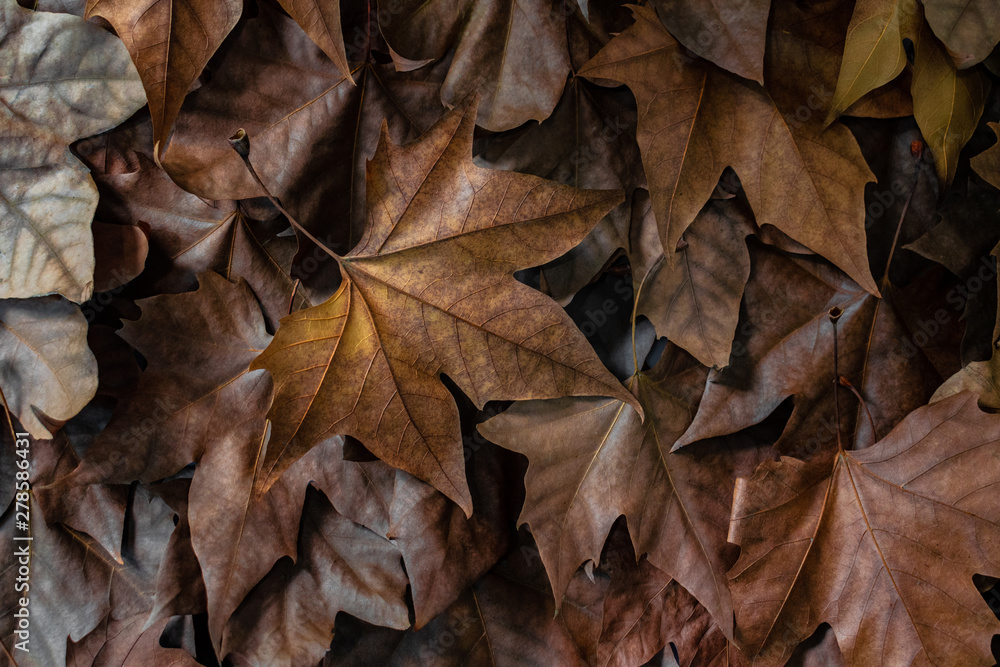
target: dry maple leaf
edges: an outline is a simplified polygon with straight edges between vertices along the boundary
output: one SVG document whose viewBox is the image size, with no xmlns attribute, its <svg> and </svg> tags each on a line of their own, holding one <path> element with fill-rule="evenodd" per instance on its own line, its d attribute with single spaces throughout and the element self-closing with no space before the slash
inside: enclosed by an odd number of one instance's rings
<svg viewBox="0 0 1000 667">
<path fill-rule="evenodd" d="M 153 601 L 156 577 L 163 549 L 174 527 L 170 518 L 173 513 L 159 500 L 140 487 L 132 500 L 126 527 L 132 537 L 122 553 L 122 562 L 116 561 L 88 535 L 59 524 L 47 525 L 45 517 L 32 510 L 30 553 L 30 653 L 13 651 L 15 619 L 12 605 L 6 605 L 0 620 L 0 641 L 8 654 L 17 654 L 17 665 L 24 667 L 49 667 L 66 664 L 67 638 L 77 643 L 104 621 L 148 613 Z M 0 561 L 0 582 L 13 592 L 18 569 L 14 548 L 7 550 Z M 14 541 L 14 512 L 7 512 L 0 526 L 0 532 L 10 544 L 22 544 Z M 142 622 L 132 625 L 132 630 L 141 630 Z"/>
<path fill-rule="evenodd" d="M 398 629 L 409 627 L 404 596 L 406 581 L 397 549 L 391 542 L 341 516 L 321 494 L 314 490 L 306 502 L 298 558 L 294 565 L 287 559 L 282 560 L 250 594 L 229 621 L 220 655 L 231 655 L 237 664 L 268 665 L 274 667 L 293 667 L 317 663 L 331 643 L 336 616 L 342 611 L 370 622 Z"/>
<path fill-rule="evenodd" d="M 79 464 L 79 458 L 67 432 L 61 430 L 51 441 L 36 441 L 31 452 L 33 496 L 33 506 L 38 508 L 49 523 L 61 523 L 77 531 L 87 534 L 118 562 L 122 562 L 122 544 L 126 510 L 129 500 L 129 488 L 124 485 L 92 485 L 53 492 L 52 487 L 45 486 L 70 472 Z M 73 432 L 72 441 L 81 446 L 79 434 Z"/>
<path fill-rule="evenodd" d="M 398 142 L 413 140 L 445 112 L 437 98 L 447 63 L 410 72 L 397 72 L 393 65 L 377 62 L 368 43 L 362 61 L 353 63 L 349 74 L 335 66 L 294 21 L 280 13 L 272 4 L 262 4 L 258 16 L 247 20 L 226 48 L 212 62 L 213 78 L 187 98 L 162 164 L 172 179 L 187 191 L 209 200 L 238 200 L 261 196 L 260 190 L 224 139 L 242 126 L 254 140 L 254 164 L 277 197 L 319 238 L 333 248 L 350 249 L 362 234 L 365 212 L 365 163 L 374 154 L 382 121 L 388 119 L 391 137 Z M 374 4 L 369 7 L 370 21 L 374 21 Z"/>
<path fill-rule="evenodd" d="M 792 257 L 761 246 L 751 246 L 752 271 L 744 296 L 744 309 L 729 368 L 712 373 L 691 427 L 675 444 L 676 449 L 706 437 L 735 433 L 768 417 L 788 396 L 794 396 L 794 408 L 777 446 L 781 452 L 796 452 L 800 458 L 829 454 L 836 439 L 836 412 L 833 399 L 834 340 L 828 312 L 835 307 L 843 311 L 838 321 L 839 341 L 839 372 L 852 382 L 869 406 L 873 425 L 855 400 L 842 395 L 842 431 L 858 447 L 874 442 L 873 424 L 878 434 L 885 434 L 908 413 L 925 403 L 942 378 L 922 348 L 911 344 L 911 334 L 894 301 L 906 302 L 906 293 L 887 284 L 885 298 L 875 298 L 838 271 L 815 258 Z"/>
<path fill-rule="evenodd" d="M 94 396 L 98 385 L 97 362 L 87 343 L 87 325 L 85 317 L 75 305 L 55 296 L 32 299 L 0 299 L 0 383 L 4 403 L 34 438 L 50 438 L 56 429 L 79 412 Z"/>
<path fill-rule="evenodd" d="M 148 230 L 151 254 L 147 262 L 145 279 L 153 293 L 175 293 L 196 289 L 198 273 L 216 270 L 228 280 L 245 279 L 260 302 L 269 326 L 276 329 L 278 320 L 290 311 L 310 304 L 295 285 L 289 274 L 296 243 L 292 237 L 267 238 L 265 224 L 251 220 L 237 203 L 229 201 L 208 202 L 180 188 L 146 157 L 140 155 L 137 159 L 140 170 L 123 174 L 95 174 L 95 180 L 102 195 L 97 215 L 104 220 L 130 225 L 140 224 Z"/>
<path fill-rule="evenodd" d="M 738 482 L 729 539 L 741 546 L 741 556 L 732 572 L 738 639 L 749 652 L 757 655 L 754 665 L 782 665 L 794 646 L 825 620 L 833 626 L 847 665 L 896 664 L 938 664 L 993 665 L 990 642 L 1000 625 L 972 582 L 972 574 L 1000 575 L 1000 528 L 993 489 L 999 484 L 995 462 L 1000 453 L 1000 417 L 980 412 L 973 394 L 965 393 L 916 410 L 878 444 L 861 451 L 840 451 L 825 473 L 791 458 L 763 464 L 752 478 Z"/>
<path fill-rule="evenodd" d="M 259 305 L 245 281 L 233 284 L 212 271 L 199 274 L 199 290 L 175 295 L 162 295 L 138 301 L 144 312 L 138 322 L 128 322 L 120 334 L 146 357 L 149 364 L 127 403 L 117 409 L 113 419 L 88 450 L 79 467 L 58 483 L 63 487 L 109 482 L 154 481 L 171 475 L 197 459 L 218 439 L 215 430 L 220 422 L 227 426 L 223 437 L 246 443 L 259 442 L 265 431 L 264 415 L 270 400 L 271 383 L 266 374 L 248 370 L 249 363 L 271 340 L 265 329 Z"/>
<path fill-rule="evenodd" d="M 640 108 L 638 138 L 662 242 L 670 264 L 679 240 L 711 194 L 727 165 L 736 170 L 760 225 L 772 225 L 840 267 L 869 292 L 878 293 L 868 267 L 864 230 L 864 187 L 873 177 L 848 129 L 837 125 L 820 134 L 810 126 L 790 123 L 765 89 L 700 62 L 684 62 L 678 42 L 665 31 L 651 8 L 634 7 L 636 21 L 580 70 L 581 77 L 623 83 L 633 90 Z"/>
<path fill-rule="evenodd" d="M 411 628 L 404 633 L 386 632 L 374 643 L 358 642 L 368 628 L 348 628 L 341 637 L 336 637 L 324 665 L 328 667 L 365 667 L 376 664 L 392 667 L 416 667 L 422 665 L 490 665 L 496 667 L 584 667 L 594 664 L 597 639 L 600 635 L 604 595 L 608 583 L 607 576 L 595 573 L 593 581 L 581 572 L 575 579 L 563 609 L 556 615 L 545 574 L 529 536 L 522 533 L 520 543 L 500 563 L 468 589 L 443 613 L 422 629 Z"/>
<path fill-rule="evenodd" d="M 199 663 L 186 650 L 161 646 L 160 637 L 170 619 L 166 617 L 146 628 L 144 615 L 137 615 L 122 620 L 109 619 L 78 642 L 70 642 L 67 652 L 66 667 L 93 667 L 98 664 L 104 667 L 198 667 Z"/>
<path fill-rule="evenodd" d="M 745 238 L 754 232 L 755 224 L 742 203 L 734 199 L 714 199 L 709 201 L 684 233 L 682 249 L 677 252 L 677 260 L 671 268 L 663 259 L 663 250 L 648 196 L 636 196 L 629 246 L 629 256 L 634 275 L 645 281 L 642 291 L 637 295 L 637 313 L 646 316 L 654 326 L 658 335 L 664 336 L 690 353 L 706 366 L 720 368 L 728 365 L 738 322 L 740 304 L 750 272 L 750 257 Z"/>
<path fill-rule="evenodd" d="M 214 441 L 199 461 L 191 485 L 189 500 L 191 511 L 191 546 L 200 563 L 207 596 L 208 629 L 216 652 L 222 653 L 226 624 L 244 599 L 282 557 L 296 559 L 296 545 L 307 489 L 310 483 L 329 494 L 335 503 L 342 496 L 357 494 L 362 485 L 345 473 L 346 462 L 341 461 L 342 438 L 331 438 L 315 447 L 292 466 L 267 493 L 258 498 L 254 492 L 254 479 L 266 440 L 262 437 L 250 442 L 241 438 L 221 437 Z"/>
<path fill-rule="evenodd" d="M 307 471 L 313 471 L 312 483 L 324 492 L 339 513 L 395 543 L 403 558 L 412 595 L 416 628 L 420 629 L 448 607 L 506 553 L 510 539 L 506 518 L 510 514 L 504 494 L 506 477 L 495 454 L 498 450 L 487 443 L 480 444 L 475 455 L 476 465 L 470 465 L 470 488 L 476 509 L 471 519 L 454 503 L 425 483 L 376 459 L 363 462 L 344 460 L 343 438 L 334 437 L 314 448 L 279 479 L 278 486 L 289 484 L 287 478 L 304 478 Z M 274 486 L 263 498 L 274 495 Z"/>
<path fill-rule="evenodd" d="M 154 485 L 155 493 L 166 502 L 174 512 L 175 527 L 164 551 L 156 584 L 156 592 L 152 609 L 145 620 L 147 626 L 161 620 L 169 620 L 173 616 L 202 613 L 207 607 L 207 595 L 201 567 L 193 548 L 191 540 L 188 497 L 191 479 L 178 478 Z"/>
<path fill-rule="evenodd" d="M 153 124 L 154 151 L 158 157 L 165 149 L 185 96 L 213 54 L 236 24 L 242 10 L 241 0 L 190 0 L 183 2 L 168 0 L 87 0 L 86 18 L 97 16 L 107 19 L 124 42 L 139 73 L 148 98 Z"/>
<path fill-rule="evenodd" d="M 566 21 L 568 12 L 559 0 L 399 0 L 399 11 L 380 26 L 389 44 L 396 53 L 413 60 L 438 60 L 453 48 L 454 54 L 441 90 L 441 99 L 449 108 L 476 92 L 483 98 L 477 123 L 485 129 L 499 131 L 515 128 L 532 119 L 541 121 L 549 116 L 561 96 L 570 68 Z"/>
<path fill-rule="evenodd" d="M 598 667 L 631 667 L 635 665 L 658 664 L 653 657 L 659 652 L 669 655 L 676 650 L 679 667 L 708 667 L 710 657 L 715 655 L 729 643 L 711 617 L 695 598 L 668 575 L 654 567 L 644 558 L 637 561 L 624 525 L 619 522 L 611 531 L 601 559 L 601 571 L 609 574 L 610 582 L 604 601 L 603 626 L 598 647 Z"/>
<path fill-rule="evenodd" d="M 512 272 L 547 262 L 573 248 L 622 197 L 620 191 L 579 190 L 522 174 L 481 169 L 471 162 L 471 146 L 476 103 L 456 108 L 414 143 L 400 148 L 389 141 L 387 128 L 368 170 L 368 226 L 359 246 L 338 260 L 344 279 L 339 291 L 325 303 L 284 318 L 274 340 L 251 367 L 268 369 L 276 381 L 277 392 L 269 415 L 274 428 L 263 462 L 260 484 L 265 491 L 290 464 L 323 438 L 335 432 L 356 437 L 381 459 L 430 483 L 471 515 L 472 508 L 464 470 L 457 406 L 438 376 L 445 373 L 482 409 L 486 401 L 605 394 L 635 401 L 602 365 L 566 313 L 547 297 L 513 280 Z"/>
<path fill-rule="evenodd" d="M 282 7 L 304 30 L 342 72 L 350 78 L 350 72 L 342 33 L 339 2 L 335 0 L 278 0 Z"/>
<path fill-rule="evenodd" d="M 670 451 L 670 447 L 689 424 L 704 383 L 705 370 L 697 366 L 675 374 L 671 369 L 680 354 L 666 352 L 655 370 L 633 376 L 629 385 L 648 415 L 644 424 L 633 408 L 620 400 L 568 398 L 517 404 L 478 427 L 488 439 L 527 456 L 530 462 L 525 479 L 527 497 L 518 522 L 527 523 L 535 535 L 558 605 L 574 573 L 586 560 L 598 561 L 609 530 L 621 514 L 627 518 L 637 554 L 647 553 L 652 564 L 677 580 L 707 608 L 728 636 L 732 634 L 732 609 L 725 572 L 731 563 L 724 535 L 730 500 L 724 490 L 741 471 L 751 471 L 767 452 L 764 448 L 741 447 L 726 443 L 706 443 L 699 455 Z"/>
<path fill-rule="evenodd" d="M 509 481 L 500 472 L 500 462 L 481 447 L 476 453 L 476 466 L 471 466 L 470 489 L 476 510 L 472 517 L 466 517 L 462 509 L 433 488 L 405 472 L 397 470 L 395 488 L 389 510 L 391 522 L 386 535 L 396 544 L 403 556 L 411 589 L 415 614 L 414 628 L 418 630 L 429 623 L 456 601 L 465 590 L 495 565 L 511 546 L 507 518 L 511 512 L 504 497 L 504 483 Z"/>
<path fill-rule="evenodd" d="M 700 3 L 685 2 L 681 0 L 653 0 L 652 4 L 666 29 L 680 42 L 692 52 L 742 77 L 763 84 L 764 75 L 763 68 L 768 18 L 771 0 L 726 0 L 722 2 Z M 680 56 L 687 60 L 692 56 Z"/>
<path fill-rule="evenodd" d="M 627 200 L 632 192 L 645 182 L 635 137 L 636 109 L 629 91 L 602 88 L 576 76 L 570 80 L 561 99 L 549 117 L 540 124 L 528 124 L 522 128 L 490 137 L 483 148 L 477 147 L 476 163 L 481 166 L 527 173 L 581 188 L 625 190 Z M 580 244 L 561 257 L 542 268 L 547 293 L 563 306 L 600 272 L 618 247 L 624 247 L 628 226 L 629 206 L 623 205 L 611 211 Z"/>
<path fill-rule="evenodd" d="M 145 103 L 138 77 L 119 40 L 106 31 L 73 16 L 34 12 L 19 7 L 14 0 L 0 0 L 0 40 L 3 44 L 4 67 L 0 75 L 0 298 L 23 298 L 57 292 L 78 303 L 89 299 L 93 290 L 94 253 L 90 226 L 97 203 L 97 190 L 81 162 L 67 151 L 67 143 L 108 129 L 127 118 Z"/>
</svg>

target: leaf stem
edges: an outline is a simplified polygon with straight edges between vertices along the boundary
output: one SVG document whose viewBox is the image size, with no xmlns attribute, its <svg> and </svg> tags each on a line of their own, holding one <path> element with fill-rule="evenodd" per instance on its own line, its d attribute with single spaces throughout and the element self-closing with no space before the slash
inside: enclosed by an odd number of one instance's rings
<svg viewBox="0 0 1000 667">
<path fill-rule="evenodd" d="M 884 273 L 882 277 L 882 284 L 883 288 L 888 288 L 889 284 L 889 270 L 901 232 L 902 226 L 918 184 L 920 173 L 920 161 L 923 151 L 922 144 L 919 146 L 911 146 L 911 151 L 916 159 L 915 164 L 915 171 L 909 192 L 903 206 L 890 249 L 889 255 L 886 262 Z"/>
<path fill-rule="evenodd" d="M 242 127 L 229 139 L 231 145 L 243 161 L 251 176 L 271 203 L 285 216 L 293 227 L 339 262 L 341 258 L 312 234 L 293 217 L 268 190 L 256 172 L 249 158 L 250 144 L 249 137 Z"/>
<path fill-rule="evenodd" d="M 293 285 L 293 289 L 290 298 L 288 308 L 288 313 L 291 315 L 294 304 L 295 297 L 300 283 L 300 281 L 297 277 Z"/>
<path fill-rule="evenodd" d="M 839 400 L 839 385 L 838 380 L 840 376 L 839 371 L 839 365 L 838 330 L 837 323 L 843 312 L 839 307 L 834 307 L 829 312 L 829 316 L 833 329 L 833 336 L 834 348 L 833 352 L 834 374 L 835 412 L 836 418 L 836 431 L 838 451 L 843 451 L 841 418 Z"/>
<path fill-rule="evenodd" d="M 855 396 L 858 400 L 861 406 L 863 407 L 873 433 L 874 438 L 873 443 L 880 440 L 875 424 L 868 405 L 859 392 L 847 378 L 843 376 L 840 376 L 838 384 L 847 387 Z"/>
</svg>

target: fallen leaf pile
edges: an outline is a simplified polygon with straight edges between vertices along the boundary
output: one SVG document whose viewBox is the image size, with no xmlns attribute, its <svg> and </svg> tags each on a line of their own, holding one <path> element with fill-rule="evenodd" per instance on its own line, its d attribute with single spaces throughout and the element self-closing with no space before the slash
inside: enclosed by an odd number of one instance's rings
<svg viewBox="0 0 1000 667">
<path fill-rule="evenodd" d="M 994 665 L 1000 650 L 1000 8 L 994 0 L 649 0 L 637 5 L 601 0 L 0 0 L 0 535 L 0 664 L 21 667 L 659 666 L 706 667 Z"/>
</svg>

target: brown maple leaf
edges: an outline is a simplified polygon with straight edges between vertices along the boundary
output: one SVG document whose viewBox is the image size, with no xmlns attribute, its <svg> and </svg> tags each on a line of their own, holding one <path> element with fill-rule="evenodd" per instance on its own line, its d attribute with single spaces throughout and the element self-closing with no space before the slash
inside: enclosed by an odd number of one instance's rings
<svg viewBox="0 0 1000 667">
<path fill-rule="evenodd" d="M 209 200 L 239 200 L 260 196 L 259 188 L 223 139 L 241 126 L 254 138 L 254 163 L 277 197 L 317 236 L 330 247 L 348 249 L 361 237 L 365 213 L 365 163 L 374 153 L 383 119 L 388 120 L 391 137 L 398 142 L 413 140 L 445 112 L 437 97 L 447 64 L 399 73 L 392 65 L 376 61 L 370 45 L 352 60 L 350 72 L 339 69 L 294 22 L 269 3 L 261 5 L 258 17 L 250 18 L 212 64 L 213 78 L 187 98 L 162 164 L 173 180 L 186 190 Z"/>
<path fill-rule="evenodd" d="M 188 291 L 197 288 L 197 273 L 216 270 L 228 280 L 245 279 L 260 302 L 269 326 L 276 328 L 278 320 L 289 312 L 310 304 L 289 275 L 296 244 L 292 237 L 274 237 L 266 232 L 288 228 L 280 223 L 266 225 L 251 219 L 236 201 L 207 201 L 180 188 L 146 156 L 139 155 L 135 158 L 138 170 L 122 174 L 94 174 L 102 196 L 97 215 L 110 222 L 141 226 L 148 230 L 150 249 L 143 288 L 155 294 Z"/>
<path fill-rule="evenodd" d="M 29 653 L 14 651 L 16 620 L 13 615 L 13 605 L 9 605 L 0 621 L 0 649 L 18 658 L 17 664 L 26 667 L 46 667 L 66 664 L 67 639 L 77 643 L 94 630 L 119 618 L 147 616 L 152 607 L 161 557 L 174 526 L 171 520 L 173 513 L 164 503 L 140 486 L 135 492 L 126 516 L 126 530 L 131 537 L 123 546 L 121 560 L 116 560 L 88 535 L 59 523 L 47 524 L 44 516 L 32 510 L 30 553 L 30 632 Z M 0 556 L 0 583 L 14 592 L 19 562 L 14 548 Z M 19 528 L 15 534 L 14 513 L 9 511 L 0 525 L 0 533 L 9 544 L 18 544 L 12 537 L 24 534 Z M 141 632 L 143 622 L 132 622 L 129 634 Z"/>
<path fill-rule="evenodd" d="M 489 665 L 497 667 L 585 667 L 596 662 L 596 646 L 601 630 L 604 595 L 608 585 L 608 576 L 596 573 L 592 580 L 581 572 L 574 580 L 563 608 L 557 615 L 538 554 L 528 534 L 522 531 L 519 542 L 500 563 L 468 589 L 443 613 L 419 630 L 412 628 L 404 633 L 381 631 L 374 642 L 357 640 L 376 629 L 356 623 L 335 639 L 324 665 L 328 667 L 365 667 L 376 664 L 394 667 L 414 667 L 431 664 Z"/>
<path fill-rule="evenodd" d="M 648 416 L 644 424 L 634 409 L 621 400 L 568 398 L 556 400 L 519 403 L 480 426 L 480 431 L 495 443 L 526 455 L 530 461 L 525 480 L 527 497 L 519 521 L 529 525 L 537 541 L 558 604 L 576 570 L 587 560 L 598 561 L 609 530 L 620 515 L 626 516 L 637 554 L 649 553 L 649 561 L 691 592 L 710 612 L 728 636 L 732 634 L 732 609 L 725 573 L 731 562 L 725 534 L 729 503 L 727 489 L 738 474 L 752 470 L 770 448 L 741 446 L 733 442 L 706 443 L 699 454 L 670 453 L 671 445 L 689 424 L 705 380 L 705 369 L 695 366 L 677 373 L 671 369 L 675 362 L 683 363 L 683 352 L 665 352 L 658 366 L 650 372 L 637 374 L 628 383 Z"/>
<path fill-rule="evenodd" d="M 834 338 L 828 312 L 839 307 L 839 374 L 847 377 L 866 400 L 872 420 L 853 398 L 842 397 L 842 433 L 858 447 L 873 443 L 876 433 L 883 436 L 910 411 L 925 403 L 942 378 L 922 348 L 913 344 L 913 338 L 894 301 L 906 302 L 902 291 L 884 282 L 885 299 L 873 297 L 840 272 L 816 258 L 793 257 L 761 246 L 752 246 L 752 273 L 744 294 L 744 309 L 729 368 L 713 372 L 692 425 L 675 445 L 677 449 L 700 439 L 739 431 L 768 417 L 788 396 L 795 396 L 794 408 L 776 448 L 803 458 L 832 453 L 838 427 L 834 398 Z"/>
<path fill-rule="evenodd" d="M 380 458 L 421 478 L 457 502 L 470 516 L 472 508 L 464 471 L 457 406 L 438 376 L 445 372 L 481 409 L 487 401 L 578 395 L 609 395 L 635 401 L 601 364 L 565 312 L 550 299 L 512 279 L 513 271 L 541 264 L 566 252 L 623 198 L 620 191 L 579 190 L 526 175 L 477 168 L 470 158 L 476 103 L 466 104 L 448 114 L 415 143 L 400 148 L 389 141 L 387 128 L 368 168 L 368 221 L 365 236 L 349 255 L 337 257 L 344 279 L 339 291 L 325 303 L 284 318 L 274 340 L 251 367 L 270 370 L 278 389 L 269 415 L 275 427 L 262 464 L 261 488 L 266 490 L 295 459 L 325 437 L 335 432 L 356 437 Z"/>
<path fill-rule="evenodd" d="M 610 581 L 604 600 L 604 619 L 598 649 L 598 666 L 603 667 L 631 667 L 635 665 L 660 664 L 654 656 L 661 652 L 666 656 L 676 652 L 679 667 L 708 667 L 709 661 L 729 644 L 724 635 L 708 613 L 693 596 L 668 575 L 652 565 L 645 557 L 637 560 L 623 522 L 618 522 L 612 530 L 601 558 L 600 570 L 609 575 Z M 662 664 L 671 664 L 667 659 Z"/>
<path fill-rule="evenodd" d="M 86 18 L 98 16 L 107 20 L 124 42 L 142 80 L 152 115 L 154 148 L 156 155 L 163 153 L 185 96 L 213 54 L 236 24 L 242 11 L 240 0 L 174 2 L 170 0 L 87 0 Z"/>
<path fill-rule="evenodd" d="M 270 399 L 271 383 L 266 374 L 249 371 L 248 364 L 269 341 L 259 306 L 245 281 L 234 285 L 215 273 L 200 273 L 198 291 L 139 300 L 144 313 L 138 322 L 128 322 L 121 335 L 145 356 L 149 363 L 127 404 L 118 408 L 113 419 L 89 449 L 77 469 L 57 483 L 62 487 L 111 482 L 154 481 L 171 475 L 198 458 L 215 442 L 218 419 L 227 425 L 224 436 L 248 443 L 258 442 L 265 432 L 265 413 Z"/>
<path fill-rule="evenodd" d="M 745 238 L 754 232 L 755 224 L 744 203 L 734 199 L 713 199 L 708 202 L 685 232 L 673 267 L 666 262 L 649 198 L 644 192 L 635 201 L 629 244 L 629 258 L 634 274 L 646 283 L 637 297 L 637 313 L 647 317 L 660 335 L 682 347 L 707 366 L 721 368 L 728 365 L 739 318 L 740 304 L 750 271 L 750 257 Z"/>
<path fill-rule="evenodd" d="M 723 2 L 703 3 L 691 3 L 678 0 L 654 0 L 652 4 L 664 25 L 673 36 L 693 53 L 745 78 L 762 83 L 764 78 L 763 65 L 771 0 L 727 0 Z M 684 59 L 694 59 L 689 55 L 684 55 Z"/>
<path fill-rule="evenodd" d="M 791 122 L 770 92 L 757 85 L 697 61 L 686 63 L 677 41 L 664 29 L 652 8 L 634 8 L 636 22 L 581 69 L 580 75 L 598 81 L 611 81 L 629 85 L 640 107 L 638 138 L 662 241 L 669 263 L 675 262 L 674 251 L 681 236 L 708 199 L 727 165 L 738 174 L 760 226 L 771 225 L 840 267 L 869 292 L 878 293 L 868 266 L 864 230 L 864 187 L 873 177 L 847 127 L 834 125 L 821 134 L 809 126 Z"/>
<path fill-rule="evenodd" d="M 417 60 L 438 60 L 453 48 L 454 54 L 441 90 L 441 100 L 451 107 L 477 92 L 483 99 L 477 123 L 488 130 L 499 131 L 515 128 L 532 119 L 541 121 L 549 116 L 561 96 L 570 67 L 565 15 L 552 0 L 488 0 L 475 2 L 467 0 L 400 0 L 398 13 L 380 26 L 392 50 L 407 58 Z"/>
<path fill-rule="evenodd" d="M 729 538 L 742 547 L 741 557 L 731 572 L 738 641 L 756 657 L 754 665 L 783 665 L 793 648 L 824 620 L 832 624 L 847 665 L 896 664 L 993 665 L 990 643 L 1000 624 L 973 584 L 972 574 L 1000 575 L 1000 520 L 993 490 L 999 482 L 995 462 L 1000 453 L 1000 417 L 979 411 L 974 394 L 964 393 L 916 410 L 878 444 L 861 451 L 839 451 L 831 467 L 819 470 L 791 457 L 764 463 L 752 478 L 738 481 Z"/>
<path fill-rule="evenodd" d="M 548 118 L 540 124 L 532 124 L 487 138 L 482 148 L 477 145 L 476 164 L 495 169 L 507 169 L 535 175 L 579 188 L 625 190 L 627 200 L 634 189 L 645 183 L 635 136 L 636 110 L 629 91 L 602 88 L 575 76 L 567 86 L 562 98 Z M 546 293 L 564 305 L 600 272 L 618 247 L 625 247 L 628 227 L 629 206 L 621 205 L 610 212 L 578 246 L 542 268 Z"/>
<path fill-rule="evenodd" d="M 398 551 L 392 543 L 339 514 L 320 493 L 313 490 L 306 502 L 298 558 L 294 565 L 284 558 L 250 594 L 229 621 L 220 655 L 232 654 L 237 664 L 267 665 L 282 667 L 316 664 L 331 643 L 336 616 L 342 611 L 370 622 L 402 630 L 409 625 L 404 597 L 406 582 Z"/>
</svg>

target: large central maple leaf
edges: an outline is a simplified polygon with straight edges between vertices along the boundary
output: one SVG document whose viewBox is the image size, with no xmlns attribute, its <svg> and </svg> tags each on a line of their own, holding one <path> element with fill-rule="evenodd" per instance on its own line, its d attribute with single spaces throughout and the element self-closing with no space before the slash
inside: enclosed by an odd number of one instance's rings
<svg viewBox="0 0 1000 667">
<path fill-rule="evenodd" d="M 399 147 L 389 141 L 385 123 L 377 152 L 367 168 L 367 213 L 365 234 L 354 250 L 338 260 L 344 280 L 338 292 L 324 304 L 284 317 L 273 341 L 251 367 L 269 369 L 278 388 L 269 414 L 274 426 L 258 480 L 262 491 L 307 450 L 332 433 L 356 436 L 382 459 L 432 484 L 471 514 L 457 406 L 439 376 L 446 373 L 481 409 L 487 401 L 595 395 L 615 397 L 637 406 L 636 401 L 603 366 L 566 313 L 548 297 L 514 280 L 513 272 L 554 260 L 580 242 L 604 215 L 624 199 L 620 191 L 581 190 L 522 174 L 478 168 L 470 159 L 477 103 L 461 104 L 411 145 Z"/>
</svg>

